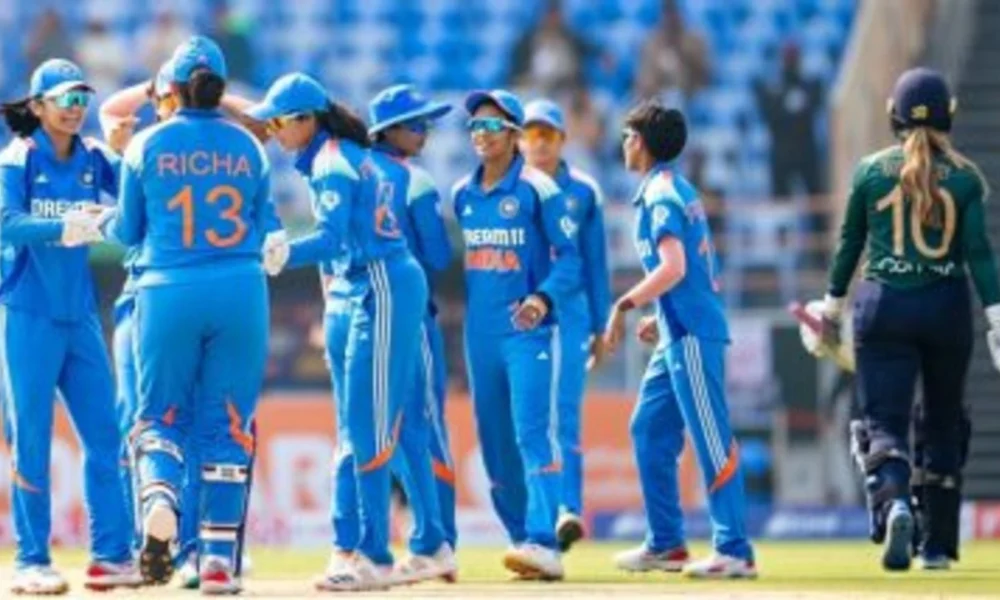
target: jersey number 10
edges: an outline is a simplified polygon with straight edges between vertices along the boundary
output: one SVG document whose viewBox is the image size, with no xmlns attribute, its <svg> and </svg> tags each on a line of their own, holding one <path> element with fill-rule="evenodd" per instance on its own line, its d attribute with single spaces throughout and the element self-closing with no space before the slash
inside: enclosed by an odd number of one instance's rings
<svg viewBox="0 0 1000 600">
<path fill-rule="evenodd" d="M 880 199 L 876 204 L 876 210 L 880 212 L 892 208 L 893 255 L 902 257 L 905 253 L 904 240 L 905 231 L 904 212 L 909 209 L 910 232 L 913 245 L 922 256 L 929 259 L 940 259 L 948 253 L 956 231 L 956 208 L 954 200 L 950 193 L 944 188 L 938 188 L 939 195 L 942 201 L 944 212 L 944 220 L 940 244 L 935 248 L 930 247 L 924 236 L 923 224 L 913 202 L 906 202 L 901 187 L 897 185 L 888 195 Z"/>
<path fill-rule="evenodd" d="M 213 227 L 204 231 L 204 236 L 209 245 L 216 248 L 230 248 L 242 242 L 246 235 L 248 229 L 240 214 L 243 204 L 243 197 L 238 189 L 227 185 L 220 185 L 212 188 L 205 197 L 205 204 L 214 205 L 224 198 L 228 199 L 228 206 L 218 208 L 220 218 L 233 224 L 234 229 L 231 234 L 224 236 L 218 233 Z M 191 248 L 195 241 L 195 224 L 196 216 L 193 190 L 191 185 L 185 185 L 180 192 L 171 199 L 167 205 L 168 209 L 172 211 L 180 209 L 182 214 L 182 243 L 185 248 Z"/>
</svg>

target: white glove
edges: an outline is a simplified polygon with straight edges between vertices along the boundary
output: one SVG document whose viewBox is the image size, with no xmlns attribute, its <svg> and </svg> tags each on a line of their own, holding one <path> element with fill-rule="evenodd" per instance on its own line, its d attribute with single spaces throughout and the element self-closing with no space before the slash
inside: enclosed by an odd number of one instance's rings
<svg viewBox="0 0 1000 600">
<path fill-rule="evenodd" d="M 986 307 L 985 312 L 989 327 L 986 334 L 987 345 L 993 362 L 996 369 L 1000 372 L 1000 304 L 996 304 Z"/>
<path fill-rule="evenodd" d="M 102 213 L 95 210 L 81 209 L 75 209 L 67 212 L 62 216 L 63 228 L 61 239 L 62 245 L 66 247 L 76 247 L 103 241 L 104 237 L 100 229 Z"/>
<path fill-rule="evenodd" d="M 280 230 L 267 235 L 262 249 L 263 255 L 263 267 L 266 273 L 271 276 L 277 276 L 284 268 L 289 258 L 290 252 L 290 246 L 287 238 L 287 234 L 284 230 Z"/>
</svg>

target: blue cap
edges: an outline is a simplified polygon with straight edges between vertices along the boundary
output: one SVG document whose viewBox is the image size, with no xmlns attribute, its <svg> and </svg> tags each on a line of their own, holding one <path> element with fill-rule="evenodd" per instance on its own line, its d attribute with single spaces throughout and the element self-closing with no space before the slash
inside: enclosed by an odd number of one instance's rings
<svg viewBox="0 0 1000 600">
<path fill-rule="evenodd" d="M 205 69 L 225 79 L 227 75 L 226 61 L 220 48 L 212 39 L 202 36 L 193 36 L 177 47 L 171 59 L 173 66 L 173 82 L 184 83 L 189 81 L 192 75 L 196 70 Z"/>
<path fill-rule="evenodd" d="M 167 95 L 171 92 L 170 86 L 172 82 L 174 67 L 172 59 L 165 61 L 158 71 L 154 81 L 153 92 L 157 98 L 161 98 Z"/>
<path fill-rule="evenodd" d="M 404 84 L 392 86 L 381 91 L 369 102 L 369 134 L 373 135 L 393 126 L 415 118 L 423 118 L 435 120 L 440 118 L 452 110 L 451 105 L 427 100 L 413 85 Z"/>
<path fill-rule="evenodd" d="M 466 97 L 465 104 L 466 110 L 471 116 L 479 106 L 485 102 L 494 102 L 513 124 L 520 128 L 524 122 L 524 110 L 521 102 L 515 94 L 503 89 L 495 89 L 493 90 L 480 90 L 472 92 Z"/>
<path fill-rule="evenodd" d="M 564 134 L 566 133 L 564 115 L 559 105 L 552 101 L 547 99 L 541 99 L 530 102 L 525 108 L 525 126 L 537 123 L 543 124 L 553 128 Z"/>
<path fill-rule="evenodd" d="M 92 87 L 86 83 L 82 69 L 74 63 L 65 59 L 49 59 L 37 67 L 32 74 L 30 81 L 29 96 L 34 97 L 54 97 L 74 89 L 83 89 L 90 92 L 94 91 Z"/>
<path fill-rule="evenodd" d="M 277 117 L 318 112 L 326 110 L 329 104 L 329 100 L 326 92 L 320 83 L 310 76 L 300 72 L 285 75 L 276 80 L 269 88 L 264 98 L 257 104 L 247 110 L 246 114 L 255 120 L 264 121 Z"/>
<path fill-rule="evenodd" d="M 950 131 L 952 118 L 956 105 L 944 77 L 939 72 L 923 67 L 909 70 L 903 73 L 896 82 L 890 102 L 889 111 L 894 127 L 900 129 L 924 126 L 943 131 Z"/>
</svg>

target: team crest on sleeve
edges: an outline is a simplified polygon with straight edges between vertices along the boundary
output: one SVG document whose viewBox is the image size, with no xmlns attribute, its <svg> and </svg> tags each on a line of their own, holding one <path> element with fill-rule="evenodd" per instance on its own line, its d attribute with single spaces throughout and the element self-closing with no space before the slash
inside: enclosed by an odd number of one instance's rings
<svg viewBox="0 0 1000 600">
<path fill-rule="evenodd" d="M 509 219 L 516 217 L 519 211 L 519 202 L 516 196 L 507 196 L 500 201 L 499 206 L 499 212 L 502 217 Z"/>
<path fill-rule="evenodd" d="M 337 192 L 327 190 L 329 191 L 324 191 L 320 194 L 319 201 L 320 205 L 324 207 L 328 211 L 333 211 L 340 203 L 340 197 Z"/>
<path fill-rule="evenodd" d="M 94 173 L 92 169 L 87 169 L 82 172 L 80 179 L 80 183 L 84 186 L 89 187 L 94 184 Z"/>
<path fill-rule="evenodd" d="M 652 220 L 654 228 L 658 228 L 663 226 L 667 223 L 669 216 L 669 210 L 664 204 L 658 204 L 653 208 L 652 215 Z"/>
</svg>

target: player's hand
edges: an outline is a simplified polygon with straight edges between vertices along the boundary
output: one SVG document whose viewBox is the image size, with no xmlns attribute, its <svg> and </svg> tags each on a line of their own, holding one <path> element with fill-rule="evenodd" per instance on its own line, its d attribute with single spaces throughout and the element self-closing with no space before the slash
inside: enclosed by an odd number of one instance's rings
<svg viewBox="0 0 1000 600">
<path fill-rule="evenodd" d="M 290 246 L 288 241 L 286 231 L 280 230 L 267 235 L 262 249 L 263 267 L 266 273 L 273 277 L 281 273 L 285 266 L 290 256 Z"/>
<path fill-rule="evenodd" d="M 587 372 L 602 365 L 606 360 L 608 353 L 607 348 L 602 335 L 598 334 L 591 337 L 589 348 L 589 357 L 586 364 Z"/>
<path fill-rule="evenodd" d="M 657 320 L 653 314 L 639 319 L 636 329 L 636 337 L 641 342 L 650 345 L 655 345 L 659 343 L 659 332 Z"/>
<path fill-rule="evenodd" d="M 604 344 L 609 355 L 614 353 L 625 337 L 626 325 L 626 312 L 620 302 L 615 304 L 609 316 L 608 322 L 605 328 L 604 337 Z"/>
<path fill-rule="evenodd" d="M 119 154 L 122 154 L 134 135 L 138 120 L 135 116 L 128 116 L 117 120 L 113 126 L 106 133 L 108 145 Z"/>
<path fill-rule="evenodd" d="M 525 331 L 533 329 L 538 326 L 549 312 L 549 303 L 539 294 L 530 294 L 521 301 L 515 309 L 511 319 L 516 330 Z"/>
<path fill-rule="evenodd" d="M 987 345 L 995 368 L 1000 372 L 1000 304 L 990 305 L 985 310 L 989 327 L 986 333 Z"/>
<path fill-rule="evenodd" d="M 88 211 L 85 207 L 68 211 L 62 216 L 63 228 L 61 239 L 62 245 L 66 247 L 77 247 L 100 242 L 105 240 L 100 228 L 101 222 L 101 212 Z"/>
</svg>

